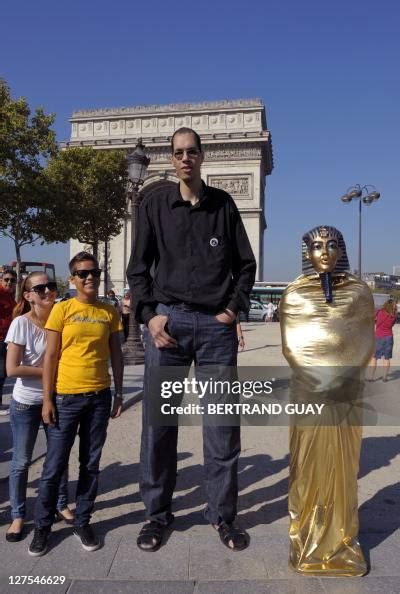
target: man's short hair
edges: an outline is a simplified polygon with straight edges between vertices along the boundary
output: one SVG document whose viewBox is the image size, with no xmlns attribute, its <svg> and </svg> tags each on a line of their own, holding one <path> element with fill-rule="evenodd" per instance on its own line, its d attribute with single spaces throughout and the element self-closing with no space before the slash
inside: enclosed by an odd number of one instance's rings
<svg viewBox="0 0 400 594">
<path fill-rule="evenodd" d="M 5 267 L 4 266 L 3 271 L 2 269 L 3 275 L 8 274 L 10 274 L 15 279 L 17 278 L 17 274 L 15 270 L 13 268 Z"/>
<path fill-rule="evenodd" d="M 98 262 L 96 258 L 93 254 L 90 253 L 85 251 L 81 251 L 73 257 L 69 263 L 69 267 L 70 273 L 74 272 L 75 266 L 78 263 L 84 261 L 92 261 L 98 268 Z"/>
<path fill-rule="evenodd" d="M 201 152 L 202 150 L 201 139 L 198 133 L 192 129 L 188 127 L 181 127 L 175 131 L 171 138 L 171 151 L 173 154 L 174 148 L 174 140 L 175 136 L 182 134 L 191 134 L 195 137 L 198 150 Z"/>
</svg>

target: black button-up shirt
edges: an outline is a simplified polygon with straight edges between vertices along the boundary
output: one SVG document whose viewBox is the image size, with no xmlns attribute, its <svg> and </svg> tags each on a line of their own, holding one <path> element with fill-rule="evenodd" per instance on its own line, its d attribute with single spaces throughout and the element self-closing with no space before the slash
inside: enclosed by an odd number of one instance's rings
<svg viewBox="0 0 400 594">
<path fill-rule="evenodd" d="M 146 323 L 154 316 L 157 303 L 184 303 L 217 312 L 227 308 L 236 313 L 240 310 L 247 311 L 249 306 L 249 295 L 255 280 L 256 262 L 239 212 L 231 196 L 222 190 L 203 185 L 203 195 L 195 206 L 182 199 L 178 184 L 145 197 L 140 207 L 136 243 L 128 266 L 127 273 L 135 316 L 138 321 Z"/>
</svg>

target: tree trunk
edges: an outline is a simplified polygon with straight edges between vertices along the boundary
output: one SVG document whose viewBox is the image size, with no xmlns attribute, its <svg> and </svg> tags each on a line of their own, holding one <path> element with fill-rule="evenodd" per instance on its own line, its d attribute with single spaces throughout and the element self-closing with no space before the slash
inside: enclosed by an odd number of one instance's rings
<svg viewBox="0 0 400 594">
<path fill-rule="evenodd" d="M 108 242 L 106 239 L 105 243 L 104 258 L 104 296 L 107 296 L 108 288 Z"/>
<path fill-rule="evenodd" d="M 20 292 L 22 281 L 22 280 L 20 276 L 21 266 L 21 254 L 20 247 L 19 243 L 17 239 L 14 239 L 14 243 L 16 256 L 16 271 L 17 277 L 16 292 L 15 297 L 16 301 L 18 301 L 20 297 Z"/>
<path fill-rule="evenodd" d="M 98 260 L 98 249 L 99 245 L 98 241 L 96 241 L 92 243 L 93 256 Z"/>
</svg>

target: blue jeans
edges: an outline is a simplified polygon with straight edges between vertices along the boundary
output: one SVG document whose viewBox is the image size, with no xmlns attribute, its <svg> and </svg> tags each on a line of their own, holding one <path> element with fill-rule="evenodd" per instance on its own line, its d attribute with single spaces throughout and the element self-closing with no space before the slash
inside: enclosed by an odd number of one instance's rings
<svg viewBox="0 0 400 594">
<path fill-rule="evenodd" d="M 224 324 L 215 319 L 214 315 L 198 311 L 186 306 L 158 304 L 156 312 L 168 316 L 168 333 L 178 341 L 178 347 L 170 349 L 157 349 L 150 334 L 146 329 L 145 365 L 142 431 L 140 461 L 140 491 L 145 506 L 147 519 L 167 525 L 173 518 L 171 511 L 171 503 L 176 482 L 177 464 L 177 449 L 178 427 L 153 425 L 151 421 L 151 368 L 159 366 L 180 366 L 184 368 L 183 373 L 195 362 L 197 371 L 203 366 L 221 365 L 235 367 L 237 362 L 237 343 L 236 324 Z M 207 504 L 204 514 L 209 522 L 217 524 L 223 521 L 230 523 L 236 517 L 238 491 L 237 470 L 240 451 L 240 426 L 219 426 L 203 425 L 203 445 L 205 484 Z"/>
<path fill-rule="evenodd" d="M 10 407 L 10 421 L 13 439 L 13 453 L 10 467 L 9 488 L 10 493 L 11 515 L 12 519 L 20 518 L 24 519 L 26 514 L 26 495 L 28 475 L 28 471 L 42 418 L 42 404 L 30 405 L 21 403 L 12 399 Z M 61 511 L 67 507 L 68 501 L 68 467 L 66 464 L 61 480 L 58 492 L 57 509 Z M 46 435 L 47 437 L 47 430 L 45 425 Z"/>
<path fill-rule="evenodd" d="M 111 390 L 107 388 L 98 392 L 87 393 L 83 395 L 75 394 L 55 394 L 55 401 L 57 421 L 55 426 L 48 426 L 48 449 L 39 486 L 39 491 L 36 508 L 35 523 L 37 528 L 50 529 L 54 518 L 57 500 L 57 494 L 63 470 L 69 458 L 70 453 L 79 425 L 79 475 L 76 492 L 75 526 L 83 526 L 89 524 L 98 488 L 99 465 L 103 446 L 106 439 L 107 429 L 111 408 Z"/>
<path fill-rule="evenodd" d="M 381 337 L 381 338 L 375 337 L 375 351 L 374 358 L 379 359 L 383 358 L 387 360 L 391 359 L 392 357 L 394 340 L 392 336 Z"/>
</svg>

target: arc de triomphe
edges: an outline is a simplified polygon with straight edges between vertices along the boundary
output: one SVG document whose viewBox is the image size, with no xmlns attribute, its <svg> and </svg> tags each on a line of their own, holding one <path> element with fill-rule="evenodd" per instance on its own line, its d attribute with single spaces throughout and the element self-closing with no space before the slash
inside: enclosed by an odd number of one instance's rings
<svg viewBox="0 0 400 594">
<path fill-rule="evenodd" d="M 183 126 L 194 128 L 201 137 L 206 156 L 202 168 L 202 177 L 207 184 L 224 189 L 232 195 L 241 213 L 257 262 L 257 280 L 263 280 L 263 237 L 266 226 L 265 215 L 266 177 L 271 173 L 273 165 L 271 135 L 267 127 L 265 108 L 260 98 L 209 102 L 145 106 L 109 109 L 85 110 L 74 112 L 70 120 L 72 125 L 70 141 L 62 146 L 91 146 L 100 150 L 123 148 L 129 151 L 134 149 L 137 139 L 142 136 L 146 152 L 151 159 L 146 180 L 140 192 L 145 193 L 166 180 L 178 182 L 170 160 L 170 139 L 174 131 Z M 125 272 L 130 254 L 130 219 L 128 214 L 121 234 L 110 241 L 109 248 L 108 286 L 119 294 L 126 285 Z M 79 242 L 72 240 L 70 246 L 71 257 L 83 247 Z"/>
</svg>

